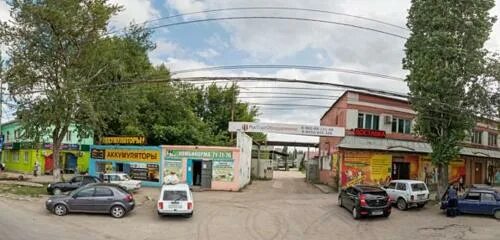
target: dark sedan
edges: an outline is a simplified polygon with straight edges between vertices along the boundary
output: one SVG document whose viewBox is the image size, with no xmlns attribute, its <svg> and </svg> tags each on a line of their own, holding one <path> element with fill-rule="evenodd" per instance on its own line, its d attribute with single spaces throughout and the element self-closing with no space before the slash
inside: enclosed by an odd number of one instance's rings
<svg viewBox="0 0 500 240">
<path fill-rule="evenodd" d="M 133 196 L 121 187 L 115 184 L 98 183 L 96 184 L 90 184 L 74 191 L 67 195 L 51 196 L 46 202 L 46 209 L 59 216 L 62 216 L 72 212 L 97 213 L 106 213 L 116 218 L 120 218 L 124 216 L 129 212 L 134 209 L 135 203 Z"/>
<path fill-rule="evenodd" d="M 497 190 L 489 188 L 471 188 L 462 196 L 458 198 L 458 202 L 457 209 L 459 213 L 464 214 L 473 214 L 488 215 L 496 217 L 494 218 L 500 219 L 500 194 Z M 441 209 L 448 209 L 448 204 L 447 193 L 442 198 L 441 205 Z"/>
<path fill-rule="evenodd" d="M 389 200 L 389 197 L 385 190 L 381 188 L 373 186 L 360 185 L 356 185 L 342 190 L 339 196 L 338 202 L 341 207 L 343 207 L 352 212 L 353 218 L 358 219 L 364 216 L 380 216 L 389 217 L 391 213 L 391 204 Z"/>
<path fill-rule="evenodd" d="M 64 192 L 72 191 L 91 183 L 100 183 L 101 181 L 99 178 L 91 176 L 74 176 L 70 181 L 66 182 L 60 182 L 52 183 L 47 186 L 47 191 L 49 194 L 53 194 L 58 195 Z"/>
</svg>

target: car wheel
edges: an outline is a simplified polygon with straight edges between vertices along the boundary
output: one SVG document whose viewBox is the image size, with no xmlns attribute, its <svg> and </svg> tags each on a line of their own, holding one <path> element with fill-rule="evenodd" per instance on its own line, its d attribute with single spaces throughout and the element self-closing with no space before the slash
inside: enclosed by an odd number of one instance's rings
<svg viewBox="0 0 500 240">
<path fill-rule="evenodd" d="M 360 217 L 360 216 L 357 209 L 356 208 L 355 206 L 352 211 L 352 215 L 354 219 L 359 219 Z"/>
<path fill-rule="evenodd" d="M 62 193 L 61 189 L 57 188 L 56 187 L 53 191 L 53 194 L 56 195 L 61 195 Z"/>
<path fill-rule="evenodd" d="M 397 205 L 398 209 L 403 211 L 407 209 L 407 205 L 406 201 L 402 198 L 399 198 L 397 201 Z"/>
<path fill-rule="evenodd" d="M 494 216 L 496 219 L 500 219 L 500 210 L 496 210 L 498 211 L 495 211 Z"/>
<path fill-rule="evenodd" d="M 65 205 L 61 204 L 57 204 L 56 206 L 55 204 L 53 211 L 55 215 L 59 216 L 63 216 L 67 214 L 67 207 Z"/>
<path fill-rule="evenodd" d="M 111 216 L 115 218 L 121 218 L 126 214 L 126 210 L 122 207 L 120 206 L 113 206 L 111 209 Z"/>
</svg>

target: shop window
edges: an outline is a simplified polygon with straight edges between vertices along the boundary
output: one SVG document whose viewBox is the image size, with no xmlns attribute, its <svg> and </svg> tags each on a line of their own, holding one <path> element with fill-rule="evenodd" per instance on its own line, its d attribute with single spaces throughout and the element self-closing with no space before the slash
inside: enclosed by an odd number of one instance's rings
<svg viewBox="0 0 500 240">
<path fill-rule="evenodd" d="M 478 144 L 482 144 L 482 132 L 480 131 L 473 130 L 472 133 L 472 143 Z"/>
<path fill-rule="evenodd" d="M 71 134 L 72 136 L 71 131 L 68 131 L 66 135 L 66 141 L 70 142 L 72 138 L 70 137 L 72 137 Z"/>
<path fill-rule="evenodd" d="M 496 148 L 497 144 L 497 141 L 498 135 L 493 133 L 488 133 L 488 145 L 491 146 L 495 146 Z"/>
<path fill-rule="evenodd" d="M 359 113 L 358 116 L 358 128 L 370 129 L 374 130 L 378 130 L 379 128 L 379 116 L 377 115 L 361 113 Z"/>
<path fill-rule="evenodd" d="M 25 164 L 29 163 L 29 153 L 30 152 L 26 151 L 24 153 L 24 163 L 27 163 Z"/>
<path fill-rule="evenodd" d="M 393 118 L 392 125 L 392 132 L 395 133 L 411 134 L 411 129 L 412 121 L 407 119 Z"/>
</svg>

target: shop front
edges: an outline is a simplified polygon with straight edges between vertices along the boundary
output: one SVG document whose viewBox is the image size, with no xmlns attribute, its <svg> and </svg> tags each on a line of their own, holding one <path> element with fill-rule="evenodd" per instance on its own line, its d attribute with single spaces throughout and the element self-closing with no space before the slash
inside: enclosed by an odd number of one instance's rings
<svg viewBox="0 0 500 240">
<path fill-rule="evenodd" d="M 161 186 L 163 175 L 160 170 L 161 168 L 161 150 L 159 147 L 149 146 L 121 146 L 99 145 L 95 145 L 91 147 L 91 156 L 89 170 L 90 175 L 95 176 L 99 176 L 100 173 L 119 172 L 127 173 L 132 179 L 139 180 L 141 181 L 143 186 Z"/>
<path fill-rule="evenodd" d="M 243 169 L 240 169 L 241 164 L 240 157 L 240 149 L 232 147 L 212 147 L 190 146 L 162 146 L 163 170 L 163 174 L 168 174 L 172 172 L 176 173 L 181 182 L 185 182 L 189 185 L 203 189 L 234 191 L 238 191 L 241 187 L 240 175 L 249 176 L 249 172 L 246 174 L 242 174 Z"/>
</svg>

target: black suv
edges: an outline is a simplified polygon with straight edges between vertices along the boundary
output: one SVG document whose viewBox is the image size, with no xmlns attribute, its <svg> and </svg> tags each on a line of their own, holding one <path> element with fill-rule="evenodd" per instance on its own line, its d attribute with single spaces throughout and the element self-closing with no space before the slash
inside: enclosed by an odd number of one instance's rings
<svg viewBox="0 0 500 240">
<path fill-rule="evenodd" d="M 379 187 L 362 185 L 356 185 L 342 190 L 339 196 L 338 202 L 340 206 L 346 208 L 352 212 L 353 218 L 358 219 L 364 216 L 381 216 L 388 217 L 391 213 L 391 206 L 388 195 L 385 190 Z"/>
<path fill-rule="evenodd" d="M 47 191 L 49 194 L 53 194 L 58 195 L 64 192 L 72 191 L 88 184 L 93 183 L 100 183 L 101 181 L 99 178 L 91 176 L 75 176 L 68 182 L 60 182 L 52 183 L 47 186 Z"/>
</svg>

